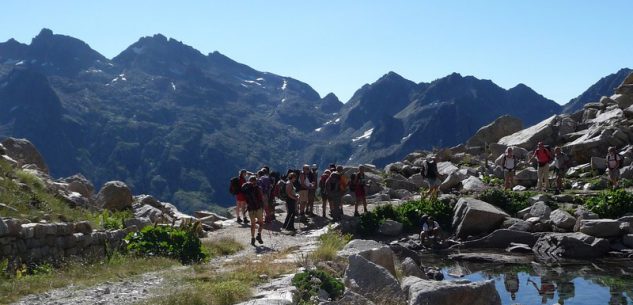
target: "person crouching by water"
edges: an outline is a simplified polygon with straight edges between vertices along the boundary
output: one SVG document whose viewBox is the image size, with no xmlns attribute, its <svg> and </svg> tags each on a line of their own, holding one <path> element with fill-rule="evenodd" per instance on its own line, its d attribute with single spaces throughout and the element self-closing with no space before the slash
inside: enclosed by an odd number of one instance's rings
<svg viewBox="0 0 633 305">
<path fill-rule="evenodd" d="M 514 185 L 514 177 L 517 161 L 513 153 L 512 147 L 507 147 L 505 153 L 499 156 L 497 164 L 499 164 L 502 166 L 504 174 L 504 187 L 507 191 L 507 189 L 511 189 Z"/>
<path fill-rule="evenodd" d="M 436 241 L 439 236 L 440 232 L 440 227 L 437 221 L 434 220 L 432 216 L 424 216 L 422 219 L 422 226 L 420 235 L 420 239 L 423 244 L 425 242 L 427 238 L 430 240 Z"/>
<path fill-rule="evenodd" d="M 297 179 L 297 174 L 291 171 L 288 175 L 288 179 L 285 184 L 286 204 L 287 214 L 283 225 L 283 229 L 294 232 L 296 229 L 294 225 L 296 210 L 297 212 L 297 202 L 299 199 L 299 197 L 295 190 L 294 185 L 293 185 Z"/>
</svg>

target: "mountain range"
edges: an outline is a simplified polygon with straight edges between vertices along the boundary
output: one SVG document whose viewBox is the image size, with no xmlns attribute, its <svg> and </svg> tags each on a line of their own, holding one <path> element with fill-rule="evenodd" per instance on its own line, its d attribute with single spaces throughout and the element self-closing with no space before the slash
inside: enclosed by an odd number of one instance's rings
<svg viewBox="0 0 633 305">
<path fill-rule="evenodd" d="M 280 171 L 306 163 L 328 164 L 332 162 L 355 164 L 369 162 L 380 166 L 402 157 L 413 150 L 455 145 L 463 142 L 482 126 L 504 114 L 513 114 L 529 126 L 564 109 L 522 84 L 506 90 L 489 81 L 455 73 L 428 83 L 415 83 L 391 71 L 373 83 L 363 85 L 345 105 L 332 93 L 322 97 L 307 84 L 292 78 L 255 70 L 218 52 L 203 54 L 192 47 L 159 34 L 141 38 L 114 58 L 108 59 L 80 40 L 44 29 L 27 45 L 11 39 L 0 44 L 0 126 L 0 137 L 27 137 L 43 152 L 53 176 L 67 176 L 80 172 L 99 185 L 114 179 L 125 181 L 137 193 L 148 193 L 173 202 L 185 211 L 206 208 L 211 202 L 226 206 L 232 203 L 228 190 L 228 181 L 241 168 L 256 169 L 266 164 Z M 611 95 L 614 79 L 594 89 L 590 95 Z"/>
</svg>

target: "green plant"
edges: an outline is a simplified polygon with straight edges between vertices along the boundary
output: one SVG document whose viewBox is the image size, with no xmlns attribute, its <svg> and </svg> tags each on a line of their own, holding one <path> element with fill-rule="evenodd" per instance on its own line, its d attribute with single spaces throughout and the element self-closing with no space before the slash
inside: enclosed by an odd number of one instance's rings
<svg viewBox="0 0 633 305">
<path fill-rule="evenodd" d="M 492 176 L 488 175 L 484 175 L 481 181 L 490 186 L 499 186 L 503 185 L 504 181 L 502 179 Z"/>
<path fill-rule="evenodd" d="M 132 212 L 128 210 L 118 211 L 112 212 L 106 209 L 99 215 L 99 221 L 100 225 L 103 229 L 110 230 L 115 230 L 122 229 L 125 227 L 124 223 L 125 219 L 133 218 Z"/>
<path fill-rule="evenodd" d="M 624 178 L 620 180 L 619 181 L 619 186 L 622 188 L 626 188 L 633 187 L 633 179 L 630 179 Z"/>
<path fill-rule="evenodd" d="M 353 237 L 349 234 L 344 234 L 338 230 L 328 230 L 328 232 L 324 234 L 319 237 L 319 245 L 315 251 L 311 253 L 310 257 L 316 261 L 330 261 L 335 259 L 337 251 L 342 249 Z"/>
<path fill-rule="evenodd" d="M 132 232 L 124 239 L 128 242 L 127 249 L 132 253 L 143 256 L 163 256 L 178 259 L 184 264 L 199 262 L 206 259 L 208 255 L 196 233 L 193 229 L 184 229 L 165 226 L 149 226 L 138 232 Z"/>
<path fill-rule="evenodd" d="M 586 199 L 585 204 L 586 207 L 593 212 L 596 213 L 602 217 L 609 218 L 617 218 L 622 216 L 625 214 L 633 212 L 633 194 L 622 189 L 618 189 L 616 190 L 609 190 L 603 191 L 596 196 Z"/>
<path fill-rule="evenodd" d="M 502 209 L 508 213 L 515 216 L 517 212 L 530 206 L 528 199 L 535 194 L 531 192 L 516 192 L 509 190 L 500 189 L 496 188 L 491 188 L 479 194 L 478 199 L 494 205 Z"/>
<path fill-rule="evenodd" d="M 344 286 L 342 282 L 324 271 L 316 269 L 317 270 L 309 270 L 296 274 L 291 281 L 293 286 L 297 287 L 300 301 L 299 304 L 313 304 L 311 299 L 318 294 L 319 289 L 325 290 L 330 296 L 334 300 L 341 296 L 344 290 Z"/>
<path fill-rule="evenodd" d="M 414 231 L 418 228 L 420 219 L 424 215 L 432 216 L 442 227 L 447 228 L 450 224 L 453 212 L 452 207 L 448 203 L 435 199 L 425 199 L 417 201 L 409 201 L 395 207 L 390 204 L 380 206 L 372 211 L 364 214 L 360 217 L 359 233 L 366 236 L 373 234 L 377 231 L 381 223 L 388 218 L 399 222 L 403 224 L 403 229 L 408 232 Z"/>
<path fill-rule="evenodd" d="M 226 237 L 228 238 L 222 238 L 218 240 L 209 241 L 209 240 L 204 241 L 203 244 L 209 254 L 210 258 L 218 256 L 224 256 L 233 254 L 243 249 L 243 245 L 234 239 Z"/>
</svg>

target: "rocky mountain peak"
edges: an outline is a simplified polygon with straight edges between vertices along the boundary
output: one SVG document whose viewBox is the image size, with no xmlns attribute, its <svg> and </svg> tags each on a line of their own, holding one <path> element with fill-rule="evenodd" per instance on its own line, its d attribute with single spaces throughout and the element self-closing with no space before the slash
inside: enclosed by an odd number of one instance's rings
<svg viewBox="0 0 633 305">
<path fill-rule="evenodd" d="M 340 111 L 344 104 L 342 103 L 334 93 L 330 93 L 323 97 L 322 99 L 319 107 L 323 112 L 328 113 L 335 113 Z"/>
</svg>

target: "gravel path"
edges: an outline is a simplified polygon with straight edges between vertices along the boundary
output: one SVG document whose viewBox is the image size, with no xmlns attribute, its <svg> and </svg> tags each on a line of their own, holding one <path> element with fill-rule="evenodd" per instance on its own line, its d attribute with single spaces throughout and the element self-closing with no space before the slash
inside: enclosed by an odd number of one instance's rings
<svg viewBox="0 0 633 305">
<path fill-rule="evenodd" d="M 112 304 L 134 304 L 154 296 L 169 285 L 174 285 L 171 281 L 166 280 L 167 276 L 172 275 L 176 272 L 184 272 L 191 267 L 185 266 L 180 266 L 174 269 L 148 273 L 138 276 L 116 281 L 111 281 L 90 287 L 82 287 L 70 286 L 49 291 L 45 293 L 27 296 L 21 299 L 16 305 L 68 305 L 75 304 L 80 305 L 97 304 L 101 305 Z M 264 253 L 283 251 L 293 247 L 291 253 L 284 259 L 292 264 L 317 247 L 318 236 L 326 232 L 330 221 L 321 217 L 314 217 L 306 224 L 296 221 L 295 224 L 297 231 L 295 235 L 289 235 L 281 232 L 282 224 L 278 221 L 266 225 L 262 238 L 265 244 L 254 247 L 250 245 L 250 228 L 238 224 L 233 220 L 228 220 L 223 223 L 223 229 L 210 233 L 207 239 L 214 240 L 225 238 L 233 238 L 244 245 L 244 250 L 232 255 L 213 259 L 209 264 L 222 265 L 217 262 L 226 262 L 246 257 L 256 257 Z M 353 206 L 344 206 L 345 214 L 349 215 L 353 214 Z M 286 213 L 278 210 L 277 219 L 282 221 Z"/>
</svg>

